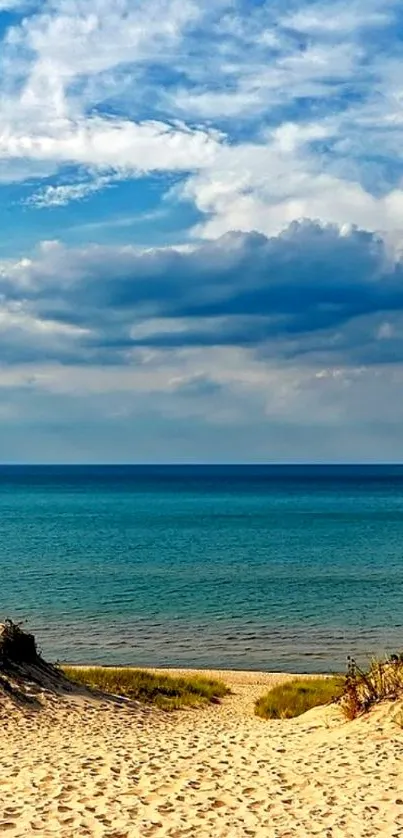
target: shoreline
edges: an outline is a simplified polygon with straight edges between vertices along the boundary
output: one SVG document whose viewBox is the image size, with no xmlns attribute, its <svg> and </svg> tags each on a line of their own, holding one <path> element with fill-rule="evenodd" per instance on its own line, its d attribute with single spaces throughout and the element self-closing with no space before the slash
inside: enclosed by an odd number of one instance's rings
<svg viewBox="0 0 403 838">
<path fill-rule="evenodd" d="M 211 675 L 215 677 L 228 675 L 233 676 L 239 676 L 247 678 L 252 677 L 256 677 L 264 679 L 269 676 L 290 677 L 316 677 L 321 676 L 326 677 L 329 673 L 317 672 L 319 673 L 299 673 L 280 671 L 238 669 L 228 668 L 196 667 L 170 667 L 138 665 L 134 664 L 126 665 L 82 663 L 78 664 L 65 661 L 57 666 L 79 669 L 94 668 L 94 669 L 139 670 L 160 673 L 175 673 L 176 676 L 181 673 L 190 675 L 203 673 L 209 677 Z"/>
<path fill-rule="evenodd" d="M 138 664 L 79 663 L 66 661 L 57 661 L 57 666 L 78 669 L 84 669 L 89 668 L 98 669 L 132 670 L 138 670 L 158 673 L 192 675 L 204 675 L 208 677 L 220 677 L 224 679 L 225 675 L 249 678 L 262 678 L 263 681 L 266 677 L 304 678 L 327 677 L 338 676 L 343 677 L 346 673 L 335 670 L 329 671 L 318 670 L 312 671 L 279 670 L 279 669 L 266 670 L 258 669 L 235 669 L 232 667 L 201 667 L 191 666 L 187 667 L 183 666 L 157 666 Z"/>
</svg>

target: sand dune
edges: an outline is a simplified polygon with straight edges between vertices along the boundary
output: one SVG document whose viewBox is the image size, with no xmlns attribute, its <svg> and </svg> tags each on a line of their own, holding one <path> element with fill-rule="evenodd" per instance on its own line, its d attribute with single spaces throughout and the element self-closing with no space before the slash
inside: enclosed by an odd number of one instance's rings
<svg viewBox="0 0 403 838">
<path fill-rule="evenodd" d="M 46 696 L 42 710 L 18 709 L 5 697 L 0 706 L 0 830 L 11 837 L 43 836 L 117 838 L 201 836 L 211 838 L 285 838 L 311 836 L 366 838 L 403 836 L 403 732 L 393 719 L 397 708 L 388 704 L 356 722 L 345 722 L 335 708 L 318 709 L 294 721 L 266 722 L 253 716 L 253 702 L 268 686 L 286 677 L 255 673 L 213 673 L 223 676 L 235 693 L 218 706 L 171 714 L 121 706 L 84 698 Z"/>
</svg>

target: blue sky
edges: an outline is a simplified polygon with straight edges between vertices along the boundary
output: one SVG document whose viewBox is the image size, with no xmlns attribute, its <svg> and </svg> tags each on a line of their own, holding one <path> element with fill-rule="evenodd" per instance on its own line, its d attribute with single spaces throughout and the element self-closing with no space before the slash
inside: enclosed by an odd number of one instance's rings
<svg viewBox="0 0 403 838">
<path fill-rule="evenodd" d="M 189 0 L 0 0 L 0 462 L 60 462 L 403 461 L 403 234 L 403 9 L 396 0 L 218 0 L 213 4 Z"/>
</svg>

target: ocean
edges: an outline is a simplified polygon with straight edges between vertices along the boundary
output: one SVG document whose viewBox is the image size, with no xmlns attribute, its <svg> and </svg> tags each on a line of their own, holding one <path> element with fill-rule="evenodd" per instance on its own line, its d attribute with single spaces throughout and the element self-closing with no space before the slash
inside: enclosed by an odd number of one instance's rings
<svg viewBox="0 0 403 838">
<path fill-rule="evenodd" d="M 93 663 L 320 672 L 344 671 L 348 654 L 364 662 L 369 656 L 403 650 L 403 466 L 60 466 L 38 467 L 0 467 L 0 616 L 26 622 L 26 628 L 34 632 L 44 656 L 52 660 Z"/>
</svg>

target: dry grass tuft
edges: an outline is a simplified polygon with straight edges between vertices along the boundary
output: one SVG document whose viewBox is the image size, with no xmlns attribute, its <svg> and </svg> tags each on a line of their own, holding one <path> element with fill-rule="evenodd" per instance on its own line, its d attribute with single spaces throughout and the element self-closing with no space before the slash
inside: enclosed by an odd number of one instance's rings
<svg viewBox="0 0 403 838">
<path fill-rule="evenodd" d="M 315 706 L 327 704 L 339 698 L 343 691 L 344 679 L 340 677 L 317 677 L 296 679 L 275 687 L 266 694 L 260 697 L 255 704 L 255 714 L 266 719 L 286 719 L 298 716 Z"/>
<path fill-rule="evenodd" d="M 80 684 L 109 694 L 121 696 L 147 704 L 151 704 L 166 710 L 175 710 L 187 707 L 195 707 L 210 703 L 218 703 L 220 699 L 230 692 L 223 682 L 198 676 L 176 677 L 131 668 L 97 667 L 72 667 L 64 666 L 63 671 L 68 679 Z"/>
<path fill-rule="evenodd" d="M 351 720 L 368 711 L 372 706 L 385 700 L 395 700 L 403 696 L 403 655 L 393 655 L 385 661 L 373 660 L 367 672 L 363 671 L 357 664 L 354 659 L 350 659 L 341 704 L 343 711 L 347 718 Z"/>
</svg>

